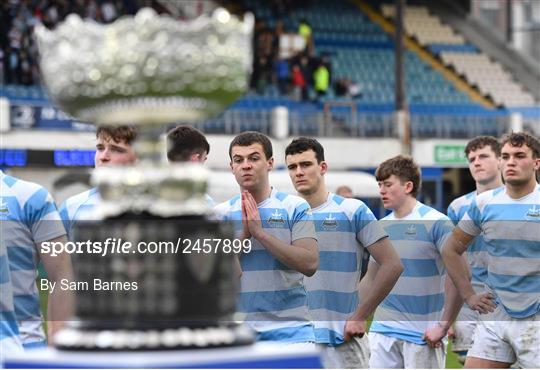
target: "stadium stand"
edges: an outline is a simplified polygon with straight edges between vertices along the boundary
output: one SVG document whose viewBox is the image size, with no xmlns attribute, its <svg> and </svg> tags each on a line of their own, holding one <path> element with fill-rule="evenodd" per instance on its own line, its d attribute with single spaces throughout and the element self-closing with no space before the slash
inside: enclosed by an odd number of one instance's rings
<svg viewBox="0 0 540 370">
<path fill-rule="evenodd" d="M 466 79 L 470 84 L 475 85 L 482 94 L 491 98 L 496 105 L 508 107 L 526 107 L 534 104 L 534 97 L 515 81 L 511 75 L 498 63 L 471 45 L 467 43 L 463 37 L 455 32 L 450 26 L 443 24 L 437 16 L 430 14 L 427 8 L 423 6 L 411 6 L 406 6 L 404 21 L 404 26 L 407 34 L 415 38 L 423 46 L 430 49 L 433 53 L 438 55 L 445 64 L 452 67 Z M 395 6 L 386 4 L 382 8 L 383 15 L 389 18 L 393 18 L 395 14 Z"/>
<path fill-rule="evenodd" d="M 276 43 L 274 31 L 281 27 L 284 33 L 297 33 L 300 21 L 306 20 L 311 27 L 313 46 L 305 76 L 309 86 L 309 101 L 296 99 L 290 91 L 278 89 L 271 59 L 266 62 L 268 66 L 267 83 L 262 90 L 253 89 L 221 115 L 200 124 L 199 128 L 206 132 L 230 134 L 245 130 L 255 130 L 271 134 L 273 110 L 280 105 L 288 109 L 289 133 L 293 135 L 372 137 L 397 137 L 398 133 L 394 126 L 394 55 L 392 33 L 373 20 L 357 2 L 318 0 L 296 3 L 292 9 L 276 9 L 273 2 L 245 0 L 240 3 L 243 10 L 252 10 L 258 21 L 263 21 L 270 33 L 270 43 Z M 461 86 L 410 47 L 405 54 L 406 95 L 410 111 L 411 135 L 418 138 L 467 138 L 479 134 L 500 135 L 508 130 L 510 113 L 520 112 L 527 128 L 540 125 L 540 109 L 530 94 L 523 90 L 499 64 L 491 60 L 437 17 L 431 15 L 425 7 L 410 7 L 406 13 L 405 26 L 408 34 L 420 43 L 428 54 L 446 64 L 446 69 L 462 76 Z M 114 10 L 93 12 L 89 9 L 59 8 L 53 23 L 48 9 L 39 9 L 39 2 L 31 2 L 29 8 L 21 2 L 13 1 L 2 5 L 13 19 L 26 19 L 21 22 L 10 21 L 6 29 L 21 27 L 27 35 L 33 24 L 40 20 L 52 26 L 72 10 L 102 22 L 109 22 L 124 14 L 131 14 L 137 10 L 137 1 L 132 0 L 113 3 Z M 0 94 L 8 98 L 13 106 L 51 106 L 46 93 L 39 85 L 22 86 L 20 82 L 4 85 Z M 315 100 L 311 77 L 314 63 L 324 60 L 330 69 L 331 85 L 324 97 Z M 355 95 L 338 93 L 333 87 L 340 80 L 356 87 Z M 386 5 L 382 7 L 382 15 L 392 16 L 393 8 Z M 9 40 L 3 40 L 4 60 L 8 59 L 10 53 L 4 47 Z M 483 99 L 475 99 L 463 85 L 474 91 Z M 500 108 L 489 108 L 487 96 Z M 32 43 L 27 41 L 21 45 L 32 50 Z M 289 69 L 299 57 L 289 59 Z M 17 81 L 11 76 L 3 81 Z M 3 68 L 6 77 L 10 70 Z"/>
</svg>

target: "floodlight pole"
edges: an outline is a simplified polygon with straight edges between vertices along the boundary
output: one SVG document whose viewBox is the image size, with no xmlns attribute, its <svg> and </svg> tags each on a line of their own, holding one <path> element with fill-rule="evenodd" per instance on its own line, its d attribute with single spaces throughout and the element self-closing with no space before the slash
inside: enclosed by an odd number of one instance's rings
<svg viewBox="0 0 540 370">
<path fill-rule="evenodd" d="M 513 27 L 513 18 L 512 5 L 512 1 L 508 0 L 506 3 L 506 40 L 511 46 L 513 43 L 513 33 L 512 35 Z"/>
<path fill-rule="evenodd" d="M 396 109 L 395 120 L 397 129 L 402 146 L 401 152 L 404 154 L 411 154 L 411 145 L 410 134 L 409 117 L 406 100 L 405 89 L 404 60 L 404 49 L 403 45 L 404 35 L 404 25 L 403 23 L 406 0 L 395 0 L 396 6 L 396 15 L 395 20 L 396 24 L 395 39 L 395 111 Z"/>
</svg>

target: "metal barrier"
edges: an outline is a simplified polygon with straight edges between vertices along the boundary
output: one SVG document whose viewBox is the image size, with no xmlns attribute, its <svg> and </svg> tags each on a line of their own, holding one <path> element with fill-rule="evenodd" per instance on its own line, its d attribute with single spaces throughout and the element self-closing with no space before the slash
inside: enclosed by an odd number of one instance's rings
<svg viewBox="0 0 540 370">
<path fill-rule="evenodd" d="M 289 109 L 289 134 L 293 136 L 348 137 L 368 138 L 375 137 L 398 137 L 394 112 L 369 112 L 358 110 L 354 103 L 327 104 L 323 111 L 311 109 Z M 498 137 L 512 129 L 510 115 L 482 114 L 449 114 L 413 113 L 410 117 L 411 138 L 470 138 L 480 135 L 490 135 Z M 243 131 L 252 130 L 272 135 L 272 108 L 233 108 L 216 117 L 200 123 L 196 126 L 207 134 L 235 134 Z M 42 129 L 66 131 L 88 131 L 88 125 L 75 121 L 55 108 L 48 106 L 19 104 L 11 106 L 10 113 L 11 129 Z M 540 117 L 529 116 L 523 118 L 522 128 L 540 136 Z"/>
</svg>

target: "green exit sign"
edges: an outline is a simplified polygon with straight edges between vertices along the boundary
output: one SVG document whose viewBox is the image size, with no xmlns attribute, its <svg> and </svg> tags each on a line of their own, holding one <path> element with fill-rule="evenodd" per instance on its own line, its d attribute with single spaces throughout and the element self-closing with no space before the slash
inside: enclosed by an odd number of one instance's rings
<svg viewBox="0 0 540 370">
<path fill-rule="evenodd" d="M 467 164 L 467 160 L 464 151 L 466 145 L 435 145 L 434 150 L 434 155 L 435 163 L 442 165 L 447 164 L 456 165 Z"/>
</svg>

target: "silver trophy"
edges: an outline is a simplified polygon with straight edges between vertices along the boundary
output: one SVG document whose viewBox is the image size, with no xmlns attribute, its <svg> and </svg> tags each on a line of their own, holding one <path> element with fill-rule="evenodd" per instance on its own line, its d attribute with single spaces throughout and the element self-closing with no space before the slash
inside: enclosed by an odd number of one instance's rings
<svg viewBox="0 0 540 370">
<path fill-rule="evenodd" d="M 92 175 L 92 183 L 98 187 L 102 200 L 89 221 L 79 223 L 73 233 L 76 240 L 105 241 L 108 237 L 136 243 L 142 242 L 177 242 L 179 238 L 195 241 L 201 239 L 233 239 L 232 225 L 210 220 L 211 210 L 205 197 L 208 173 L 201 165 L 164 164 L 164 144 L 160 137 L 166 124 L 180 121 L 184 123 L 195 122 L 220 113 L 247 89 L 252 62 L 251 42 L 254 20 L 250 13 L 240 20 L 223 9 L 216 9 L 211 16 L 204 15 L 190 22 L 182 22 L 167 16 L 158 16 L 152 9 L 143 8 L 133 17 L 124 17 L 109 25 L 83 20 L 71 14 L 53 32 L 40 25 L 35 29 L 43 81 L 51 97 L 63 111 L 83 121 L 112 125 L 131 124 L 139 127 L 136 149 L 138 161 L 136 166 L 97 168 Z M 234 255 L 217 249 L 209 253 L 182 253 L 182 248 L 158 253 L 110 254 L 106 256 L 87 254 L 72 256 L 77 280 L 90 282 L 96 278 L 111 281 L 139 283 L 137 291 L 77 291 L 76 319 L 55 337 L 55 344 L 61 349 L 116 350 L 169 349 L 235 345 L 253 342 L 250 330 L 233 322 L 238 281 L 233 269 Z"/>
</svg>

